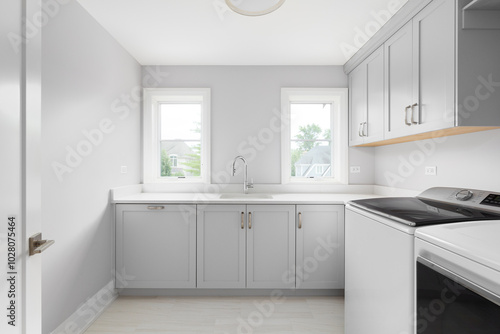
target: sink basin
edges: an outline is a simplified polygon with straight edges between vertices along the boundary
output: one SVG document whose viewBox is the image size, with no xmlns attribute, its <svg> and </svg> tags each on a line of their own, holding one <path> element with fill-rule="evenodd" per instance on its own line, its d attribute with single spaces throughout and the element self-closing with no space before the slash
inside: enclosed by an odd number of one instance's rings
<svg viewBox="0 0 500 334">
<path fill-rule="evenodd" d="M 269 194 L 257 193 L 250 194 L 236 193 L 227 193 L 225 194 L 221 194 L 219 198 L 222 199 L 271 199 L 274 197 L 273 196 Z"/>
</svg>

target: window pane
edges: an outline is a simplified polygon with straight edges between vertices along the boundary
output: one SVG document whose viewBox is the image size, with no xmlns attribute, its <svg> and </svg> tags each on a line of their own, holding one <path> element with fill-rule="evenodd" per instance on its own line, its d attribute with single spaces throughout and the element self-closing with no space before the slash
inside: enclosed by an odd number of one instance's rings
<svg viewBox="0 0 500 334">
<path fill-rule="evenodd" d="M 331 162 L 331 143 L 328 141 L 292 141 L 291 146 L 291 176 L 300 177 L 306 177 L 310 178 L 317 177 L 329 177 L 333 176 Z"/>
<path fill-rule="evenodd" d="M 160 144 L 161 156 L 160 169 L 161 177 L 195 177 L 200 176 L 201 168 L 201 141 L 177 141 L 163 140 Z"/>
<path fill-rule="evenodd" d="M 161 104 L 160 109 L 160 140 L 201 140 L 201 104 L 197 103 L 186 103 L 184 104 Z"/>
<path fill-rule="evenodd" d="M 331 103 L 324 104 L 322 103 L 291 103 L 291 176 L 300 177 L 331 177 L 333 174 L 331 168 L 331 113 L 332 107 Z"/>
<path fill-rule="evenodd" d="M 302 104 L 298 103 L 293 103 L 290 105 L 291 117 L 291 139 L 308 140 L 313 140 L 330 139 L 331 116 L 332 104 L 330 103 L 306 103 Z"/>
</svg>

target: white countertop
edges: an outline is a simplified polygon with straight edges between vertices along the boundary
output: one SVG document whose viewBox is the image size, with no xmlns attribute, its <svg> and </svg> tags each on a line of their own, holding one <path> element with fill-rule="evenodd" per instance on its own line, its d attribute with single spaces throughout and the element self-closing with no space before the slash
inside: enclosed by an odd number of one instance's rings
<svg viewBox="0 0 500 334">
<path fill-rule="evenodd" d="M 343 205 L 352 200 L 367 198 L 380 197 L 379 195 L 369 194 L 301 194 L 297 193 L 291 194 L 269 194 L 273 198 L 257 198 L 253 197 L 243 198 L 220 198 L 221 194 L 205 193 L 136 193 L 132 194 L 128 194 L 112 196 L 111 202 L 117 204 L 145 204 L 149 203 L 182 204 L 336 204 Z"/>
</svg>

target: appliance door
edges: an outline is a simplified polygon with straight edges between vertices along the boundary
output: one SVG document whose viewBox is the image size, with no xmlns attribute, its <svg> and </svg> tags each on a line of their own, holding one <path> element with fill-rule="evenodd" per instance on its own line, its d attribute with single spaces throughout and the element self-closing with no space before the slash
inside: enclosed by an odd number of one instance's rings
<svg viewBox="0 0 500 334">
<path fill-rule="evenodd" d="M 416 300 L 417 312 L 416 333 L 435 334 L 500 334 L 500 296 L 480 286 L 442 266 L 422 257 L 417 257 L 416 282 Z"/>
</svg>

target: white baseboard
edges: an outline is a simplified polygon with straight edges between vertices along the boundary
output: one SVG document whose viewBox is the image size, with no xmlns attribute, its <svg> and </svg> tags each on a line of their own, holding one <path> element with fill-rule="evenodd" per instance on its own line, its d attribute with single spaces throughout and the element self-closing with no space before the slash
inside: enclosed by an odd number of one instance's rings
<svg viewBox="0 0 500 334">
<path fill-rule="evenodd" d="M 91 297 L 82 305 L 69 317 L 50 334 L 83 334 L 99 317 L 103 312 L 118 296 L 114 286 L 114 280 L 112 280 L 96 293 L 95 295 Z"/>
</svg>

